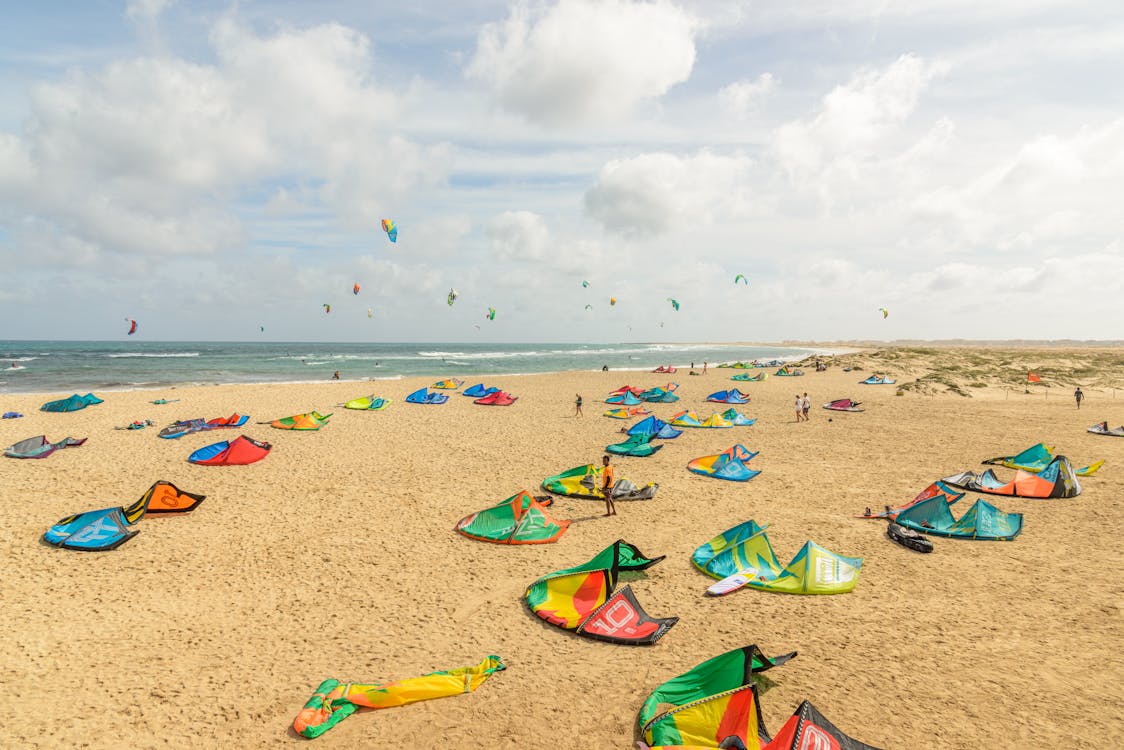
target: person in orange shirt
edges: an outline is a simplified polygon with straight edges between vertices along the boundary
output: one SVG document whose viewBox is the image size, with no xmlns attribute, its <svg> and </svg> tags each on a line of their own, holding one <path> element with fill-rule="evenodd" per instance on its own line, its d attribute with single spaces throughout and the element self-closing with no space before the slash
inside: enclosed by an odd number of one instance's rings
<svg viewBox="0 0 1124 750">
<path fill-rule="evenodd" d="M 611 463 L 609 455 L 604 455 L 602 459 L 603 469 L 603 481 L 602 490 L 606 503 L 606 510 L 605 517 L 617 514 L 614 502 L 612 498 L 612 489 L 615 483 L 614 478 L 614 468 Z"/>
</svg>

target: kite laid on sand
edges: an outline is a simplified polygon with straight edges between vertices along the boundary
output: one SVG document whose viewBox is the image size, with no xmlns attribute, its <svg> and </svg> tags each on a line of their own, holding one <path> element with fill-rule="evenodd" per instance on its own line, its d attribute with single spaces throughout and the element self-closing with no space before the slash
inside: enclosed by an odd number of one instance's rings
<svg viewBox="0 0 1124 750">
<path fill-rule="evenodd" d="M 333 679 L 323 681 L 293 721 L 293 729 L 302 736 L 312 739 L 318 737 L 361 708 L 381 709 L 401 706 L 420 701 L 453 696 L 474 691 L 494 674 L 506 668 L 498 656 L 488 656 L 476 665 L 390 682 L 368 684 L 346 683 Z"/>
</svg>

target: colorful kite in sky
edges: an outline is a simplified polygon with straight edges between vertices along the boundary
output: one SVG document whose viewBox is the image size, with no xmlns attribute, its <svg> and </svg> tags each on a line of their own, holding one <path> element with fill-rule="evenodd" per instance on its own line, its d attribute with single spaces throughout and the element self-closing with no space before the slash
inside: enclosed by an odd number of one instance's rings
<svg viewBox="0 0 1124 750">
<path fill-rule="evenodd" d="M 389 219 L 383 219 L 381 223 L 383 228 L 391 242 L 396 242 L 397 238 L 397 228 L 394 222 Z"/>
</svg>

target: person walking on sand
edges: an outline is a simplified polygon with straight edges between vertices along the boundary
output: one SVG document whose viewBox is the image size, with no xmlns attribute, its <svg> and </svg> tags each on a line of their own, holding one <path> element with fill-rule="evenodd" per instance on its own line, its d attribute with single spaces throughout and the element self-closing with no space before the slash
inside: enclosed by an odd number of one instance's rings
<svg viewBox="0 0 1124 750">
<path fill-rule="evenodd" d="M 583 417 L 583 408 L 582 410 L 583 400 L 581 394 L 576 394 L 575 407 L 576 408 L 575 415 L 577 417 Z"/>
<path fill-rule="evenodd" d="M 805 422 L 809 421 L 809 414 L 811 407 L 810 396 L 805 392 L 803 396 L 802 402 L 802 406 L 803 418 Z"/>
<path fill-rule="evenodd" d="M 803 415 L 803 400 L 798 393 L 795 398 L 795 405 L 796 421 L 801 423 Z"/>
<path fill-rule="evenodd" d="M 603 517 L 606 517 L 617 514 L 614 502 L 612 498 L 612 491 L 614 483 L 614 468 L 611 463 L 609 455 L 603 455 L 602 461 L 603 469 L 603 477 L 602 490 L 606 504 L 606 512 Z"/>
<path fill-rule="evenodd" d="M 1074 392 L 1074 396 L 1076 403 L 1078 411 L 1081 407 L 1081 405 L 1083 398 L 1083 393 L 1079 385 Z"/>
</svg>

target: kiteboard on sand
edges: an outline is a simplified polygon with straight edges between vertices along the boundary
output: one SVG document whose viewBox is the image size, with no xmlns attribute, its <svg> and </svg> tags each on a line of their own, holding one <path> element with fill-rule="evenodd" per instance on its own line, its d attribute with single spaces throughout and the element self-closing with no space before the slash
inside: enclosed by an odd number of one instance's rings
<svg viewBox="0 0 1124 750">
<path fill-rule="evenodd" d="M 711 596 L 723 596 L 738 590 L 748 584 L 752 577 L 758 571 L 751 569 L 737 573 L 722 579 L 712 585 L 708 588 L 706 593 Z"/>
</svg>

